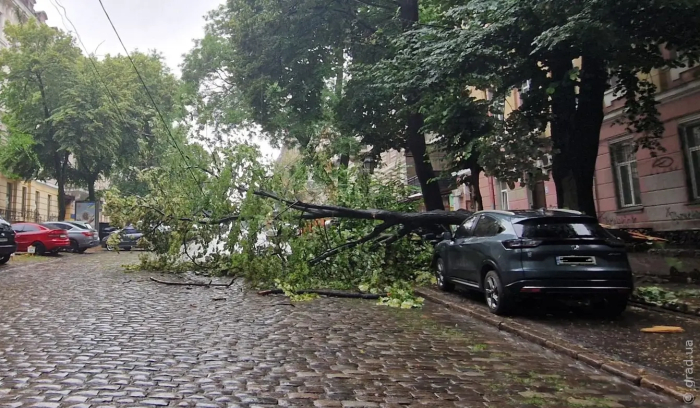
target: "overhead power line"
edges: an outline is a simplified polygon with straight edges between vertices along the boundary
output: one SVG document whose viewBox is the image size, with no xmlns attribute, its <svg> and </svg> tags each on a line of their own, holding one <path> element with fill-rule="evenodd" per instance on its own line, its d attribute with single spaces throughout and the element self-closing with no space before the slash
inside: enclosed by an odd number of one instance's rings
<svg viewBox="0 0 700 408">
<path fill-rule="evenodd" d="M 76 36 L 87 56 L 87 57 L 91 64 L 98 80 L 104 87 L 111 101 L 114 105 L 120 117 L 125 124 L 127 123 L 126 119 L 119 106 L 114 96 L 106 82 L 100 74 L 99 70 L 95 62 L 91 56 L 80 35 L 76 27 L 68 16 L 66 8 L 57 0 L 51 0 L 52 6 L 53 4 L 61 17 L 64 27 L 69 31 L 65 21 L 66 20 L 70 23 Z M 63 12 L 62 14 L 58 7 L 62 8 Z M 65 14 L 65 20 L 64 19 Z"/>
<path fill-rule="evenodd" d="M 102 0 L 98 0 L 102 9 L 125 52 L 145 91 L 164 126 L 169 137 L 183 159 L 188 166 L 188 169 L 192 176 L 195 183 L 197 179 L 189 163 L 188 158 L 178 144 L 171 131 L 169 125 L 165 119 L 158 106 L 135 63 L 123 41 L 108 12 L 105 7 Z M 199 189 L 203 193 L 202 187 L 198 184 Z"/>
</svg>

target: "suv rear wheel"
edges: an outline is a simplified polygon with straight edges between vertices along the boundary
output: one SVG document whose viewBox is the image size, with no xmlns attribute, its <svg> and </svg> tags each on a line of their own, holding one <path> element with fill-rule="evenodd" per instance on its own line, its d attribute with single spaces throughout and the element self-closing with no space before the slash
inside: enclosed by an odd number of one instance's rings
<svg viewBox="0 0 700 408">
<path fill-rule="evenodd" d="M 441 257 L 436 260 L 436 268 L 435 273 L 437 281 L 437 285 L 440 290 L 448 292 L 453 291 L 455 287 L 453 283 L 449 281 L 445 278 L 445 266 L 444 261 Z"/>
<path fill-rule="evenodd" d="M 497 272 L 492 270 L 487 273 L 484 279 L 484 291 L 487 305 L 490 312 L 499 315 L 506 315 L 510 313 L 512 302 L 510 298 L 505 292 L 502 285 L 501 280 Z"/>
<path fill-rule="evenodd" d="M 11 257 L 11 255 L 3 255 L 5 256 L 0 256 L 0 265 L 6 264 L 10 259 Z"/>
</svg>

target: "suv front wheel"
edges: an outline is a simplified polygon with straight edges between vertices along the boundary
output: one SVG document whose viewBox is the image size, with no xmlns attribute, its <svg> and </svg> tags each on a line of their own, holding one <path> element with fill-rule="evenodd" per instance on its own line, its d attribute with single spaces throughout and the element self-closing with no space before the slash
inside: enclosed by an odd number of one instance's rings
<svg viewBox="0 0 700 408">
<path fill-rule="evenodd" d="M 506 315 L 510 313 L 511 309 L 511 299 L 505 292 L 499 276 L 497 272 L 492 270 L 487 273 L 484 279 L 484 290 L 486 302 L 490 312 L 499 315 Z"/>
</svg>

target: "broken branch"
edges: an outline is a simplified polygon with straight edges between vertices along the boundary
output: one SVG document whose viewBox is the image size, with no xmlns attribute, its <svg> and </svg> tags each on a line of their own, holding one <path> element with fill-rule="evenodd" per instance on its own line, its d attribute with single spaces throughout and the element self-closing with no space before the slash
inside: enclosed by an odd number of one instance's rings
<svg viewBox="0 0 700 408">
<path fill-rule="evenodd" d="M 189 286 L 212 287 L 228 287 L 232 286 L 236 279 L 233 279 L 230 283 L 224 284 L 212 283 L 212 280 L 208 283 L 190 282 L 178 282 L 164 281 L 157 279 L 153 277 L 150 277 L 150 280 L 162 284 L 174 286 Z"/>
<path fill-rule="evenodd" d="M 364 293 L 358 293 L 348 292 L 329 290 L 323 290 L 311 289 L 309 290 L 301 290 L 294 293 L 297 294 L 316 294 L 322 296 L 341 298 L 365 299 L 372 300 L 376 300 L 380 298 L 380 295 Z M 257 295 L 264 296 L 279 294 L 284 294 L 284 291 L 279 289 L 275 289 L 271 290 L 259 291 Z"/>
</svg>

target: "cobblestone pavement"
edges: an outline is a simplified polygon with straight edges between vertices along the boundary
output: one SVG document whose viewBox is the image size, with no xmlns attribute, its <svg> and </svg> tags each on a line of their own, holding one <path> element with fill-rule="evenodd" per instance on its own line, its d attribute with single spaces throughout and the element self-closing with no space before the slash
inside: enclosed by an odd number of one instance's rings
<svg viewBox="0 0 700 408">
<path fill-rule="evenodd" d="M 136 261 L 135 254 L 98 253 L 66 256 L 47 263 L 0 268 L 0 406 L 15 407 L 187 406 L 216 407 L 314 406 L 319 407 L 393 407 L 406 406 L 461 407 L 677 407 L 678 403 L 645 391 L 487 327 L 475 321 L 450 315 L 447 309 L 429 303 L 424 310 L 399 310 L 384 308 L 367 301 L 323 299 L 288 307 L 284 298 L 246 294 L 236 288 L 190 288 L 161 285 L 148 280 L 148 274 L 124 274 L 120 265 Z"/>
</svg>

